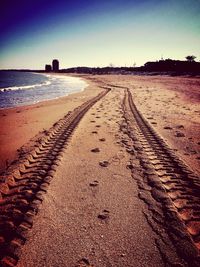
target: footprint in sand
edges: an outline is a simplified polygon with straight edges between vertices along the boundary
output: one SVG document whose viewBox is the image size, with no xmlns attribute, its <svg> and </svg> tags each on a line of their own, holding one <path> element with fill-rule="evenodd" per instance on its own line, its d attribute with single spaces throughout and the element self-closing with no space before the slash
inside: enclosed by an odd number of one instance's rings
<svg viewBox="0 0 200 267">
<path fill-rule="evenodd" d="M 100 161 L 99 164 L 101 167 L 108 167 L 109 163 L 108 161 Z"/>
<path fill-rule="evenodd" d="M 99 141 L 103 142 L 107 139 L 104 138 L 100 138 Z"/>
<path fill-rule="evenodd" d="M 75 266 L 76 267 L 93 267 L 93 265 L 91 265 L 88 259 L 84 258 L 80 259 L 82 260 L 79 260 Z"/>
<path fill-rule="evenodd" d="M 179 129 L 184 129 L 184 126 L 182 125 L 177 125 L 176 128 Z"/>
<path fill-rule="evenodd" d="M 99 182 L 96 180 L 95 180 L 89 184 L 91 187 L 95 187 L 99 185 Z"/>
<path fill-rule="evenodd" d="M 96 153 L 100 152 L 100 149 L 99 148 L 95 148 L 90 151 Z"/>
<path fill-rule="evenodd" d="M 100 125 L 96 125 L 97 128 L 100 128 L 102 126 Z"/>
<path fill-rule="evenodd" d="M 168 130 L 172 130 L 172 127 L 168 126 L 165 126 L 164 129 Z"/>
<path fill-rule="evenodd" d="M 89 122 L 94 123 L 95 123 L 95 120 L 92 120 Z"/>
<path fill-rule="evenodd" d="M 185 134 L 181 132 L 176 132 L 175 135 L 175 137 L 185 137 Z"/>
<path fill-rule="evenodd" d="M 193 147 L 186 146 L 186 148 L 187 152 L 194 155 L 197 154 L 197 151 L 192 148 Z"/>
<path fill-rule="evenodd" d="M 92 131 L 93 134 L 97 134 L 99 132 L 95 131 Z"/>
<path fill-rule="evenodd" d="M 98 218 L 102 220 L 105 220 L 109 218 L 109 211 L 105 209 L 104 209 L 102 213 L 98 215 Z"/>
</svg>

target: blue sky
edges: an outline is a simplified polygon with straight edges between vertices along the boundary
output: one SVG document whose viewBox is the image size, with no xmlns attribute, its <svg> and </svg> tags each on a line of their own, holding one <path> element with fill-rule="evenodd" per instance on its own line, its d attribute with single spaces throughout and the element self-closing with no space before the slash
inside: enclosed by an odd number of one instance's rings
<svg viewBox="0 0 200 267">
<path fill-rule="evenodd" d="M 20 68 L 43 69 L 46 63 L 51 63 L 53 58 L 58 58 L 60 62 L 61 68 L 80 66 L 106 66 L 111 63 L 116 66 L 132 66 L 135 62 L 137 66 L 143 65 L 146 61 L 157 60 L 161 58 L 184 59 L 185 56 L 192 54 L 197 56 L 197 60 L 200 60 L 200 0 L 131 0 L 103 0 L 99 1 L 93 0 L 85 0 L 69 1 L 59 0 L 55 1 L 45 0 L 17 0 L 13 1 L 9 0 L 2 0 L 1 6 L 0 33 L 1 31 L 0 46 L 0 68 Z"/>
</svg>

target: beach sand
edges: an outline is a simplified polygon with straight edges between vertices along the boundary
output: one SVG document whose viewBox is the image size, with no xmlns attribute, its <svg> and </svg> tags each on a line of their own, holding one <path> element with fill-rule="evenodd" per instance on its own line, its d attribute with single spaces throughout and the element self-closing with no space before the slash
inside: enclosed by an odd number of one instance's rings
<svg viewBox="0 0 200 267">
<path fill-rule="evenodd" d="M 196 78 L 156 76 L 102 75 L 78 75 L 88 82 L 89 86 L 84 91 L 57 100 L 44 102 L 35 105 L 0 111 L 0 116 L 2 128 L 0 133 L 2 145 L 1 152 L 2 169 L 10 161 L 16 159 L 18 149 L 23 145 L 26 152 L 32 149 L 36 140 L 44 135 L 43 131 L 48 129 L 66 114 L 101 92 L 106 93 L 84 113 L 75 129 L 69 124 L 67 133 L 63 132 L 56 145 L 55 154 L 58 149 L 58 160 L 53 164 L 42 182 L 38 181 L 40 174 L 40 158 L 51 143 L 53 139 L 62 129 L 62 123 L 49 134 L 50 138 L 41 145 L 37 145 L 37 151 L 29 157 L 30 165 L 25 162 L 23 167 L 19 167 L 22 176 L 31 174 L 28 170 L 37 171 L 36 182 L 30 184 L 21 196 L 24 205 L 33 198 L 32 206 L 26 214 L 25 222 L 21 222 L 20 229 L 32 229 L 22 235 L 27 241 L 18 253 L 19 234 L 11 245 L 17 246 L 18 267 L 65 266 L 79 267 L 96 266 L 100 267 L 167 266 L 185 266 L 190 260 L 195 267 L 200 263 L 196 261 L 200 245 L 198 237 L 200 229 L 198 222 L 190 219 L 190 214 L 181 208 L 188 199 L 195 201 L 189 204 L 192 210 L 200 202 L 195 192 L 200 180 L 191 183 L 190 169 L 198 175 L 200 171 L 199 163 L 200 155 L 199 143 L 200 123 L 199 88 L 200 80 Z M 176 178 L 173 176 L 171 164 L 167 171 L 169 175 L 163 173 L 163 167 L 168 160 L 161 160 L 157 163 L 153 152 L 142 138 L 137 126 L 130 114 L 131 110 L 128 104 L 128 93 L 127 87 L 139 111 L 159 136 L 168 146 L 165 153 L 175 165 Z M 44 156 L 44 170 L 49 163 Z M 65 145 L 61 144 L 66 135 L 68 139 Z M 0 187 L 1 192 L 8 194 L 5 188 Z M 16 180 L 20 181 L 20 174 L 16 173 Z M 37 183 L 39 183 L 39 191 L 34 191 Z M 185 176 L 178 180 L 182 170 Z M 177 156 L 185 166 L 175 160 Z M 17 205 L 15 211 L 22 212 Z M 10 184 L 15 183 L 11 177 Z M 182 192 L 184 197 L 178 198 Z M 72 114 L 80 110 L 76 109 Z"/>
<path fill-rule="evenodd" d="M 95 79 L 82 75 L 90 85 L 82 92 L 73 94 L 59 99 L 43 102 L 33 105 L 0 110 L 0 169 L 3 170 L 7 164 L 16 159 L 18 155 L 17 150 L 19 149 L 39 133 L 50 128 L 58 120 L 88 99 L 97 94 L 100 90 L 95 83 L 98 80 L 101 84 L 101 81 L 107 82 L 114 85 L 129 87 L 132 91 L 134 96 L 134 100 L 138 108 L 155 129 L 164 139 L 191 168 L 199 173 L 200 157 L 200 141 L 199 137 L 200 127 L 200 90 L 200 80 L 196 78 L 156 76 L 138 76 L 120 75 L 98 76 Z"/>
<path fill-rule="evenodd" d="M 177 77 L 157 76 L 125 76 L 118 75 L 110 77 L 104 77 L 104 80 L 114 85 L 129 87 L 134 97 L 134 101 L 138 109 L 155 130 L 155 131 L 159 133 L 169 146 L 171 148 L 195 171 L 199 173 L 200 169 L 200 140 L 199 136 L 200 130 L 200 78 Z"/>
<path fill-rule="evenodd" d="M 36 104 L 31 105 L 0 110 L 0 170 L 3 171 L 12 161 L 17 159 L 20 153 L 21 148 L 23 145 L 25 150 L 31 148 L 34 141 L 40 138 L 40 134 L 51 127 L 55 123 L 65 115 L 69 112 L 73 110 L 92 97 L 96 95 L 100 92 L 100 89 L 92 84 L 92 82 L 88 81 L 88 87 L 84 91 L 66 96 L 58 99 L 47 101 L 40 102 Z"/>
</svg>

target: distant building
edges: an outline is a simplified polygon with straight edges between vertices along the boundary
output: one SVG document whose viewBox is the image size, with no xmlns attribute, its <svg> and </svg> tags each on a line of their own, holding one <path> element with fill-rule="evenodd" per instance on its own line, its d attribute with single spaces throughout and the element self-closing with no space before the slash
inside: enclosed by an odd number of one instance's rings
<svg viewBox="0 0 200 267">
<path fill-rule="evenodd" d="M 55 58 L 52 62 L 52 68 L 54 72 L 58 72 L 59 70 L 59 61 L 56 59 Z"/>
<path fill-rule="evenodd" d="M 46 72 L 50 72 L 52 69 L 51 65 L 47 64 L 45 66 L 45 70 Z"/>
</svg>

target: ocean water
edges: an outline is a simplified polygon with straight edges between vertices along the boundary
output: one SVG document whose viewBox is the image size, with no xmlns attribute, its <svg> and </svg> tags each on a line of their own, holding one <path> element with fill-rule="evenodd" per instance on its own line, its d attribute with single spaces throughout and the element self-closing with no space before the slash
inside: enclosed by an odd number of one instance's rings
<svg viewBox="0 0 200 267">
<path fill-rule="evenodd" d="M 26 72 L 4 71 L 0 71 L 0 108 L 6 108 L 27 105 L 32 104 L 46 100 L 49 100 L 61 97 L 73 93 L 81 91 L 87 86 L 86 82 L 79 78 L 53 74 L 52 75 L 36 73 Z"/>
</svg>

